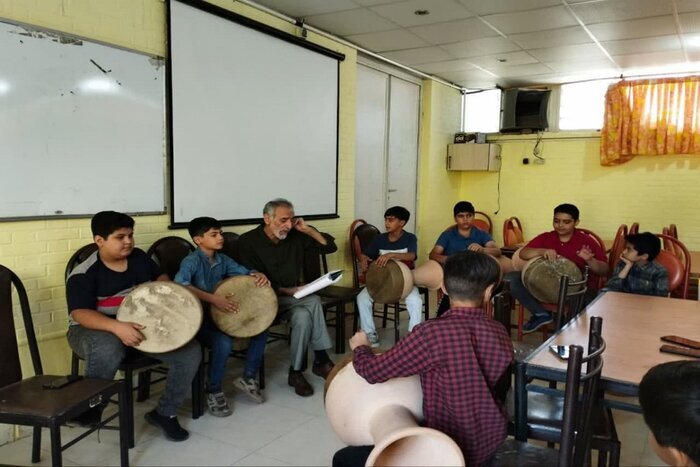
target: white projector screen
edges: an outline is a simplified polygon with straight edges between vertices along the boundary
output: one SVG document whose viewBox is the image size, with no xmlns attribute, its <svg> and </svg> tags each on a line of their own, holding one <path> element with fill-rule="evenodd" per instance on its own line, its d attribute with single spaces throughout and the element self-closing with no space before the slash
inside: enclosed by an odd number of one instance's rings
<svg viewBox="0 0 700 467">
<path fill-rule="evenodd" d="M 171 0 L 169 6 L 170 84 L 169 88 L 172 179 L 171 219 L 173 226 L 180 226 L 199 216 L 212 216 L 227 224 L 251 223 L 261 218 L 264 203 L 274 198 L 285 197 L 294 203 L 296 214 L 314 218 L 337 216 L 338 109 L 339 61 L 345 57 L 204 2 L 189 0 Z"/>
</svg>

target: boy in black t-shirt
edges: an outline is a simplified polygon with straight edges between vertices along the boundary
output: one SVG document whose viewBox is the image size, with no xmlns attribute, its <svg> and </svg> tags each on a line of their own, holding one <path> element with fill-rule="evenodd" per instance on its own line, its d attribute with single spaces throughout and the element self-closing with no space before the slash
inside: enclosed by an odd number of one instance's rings
<svg viewBox="0 0 700 467">
<path fill-rule="evenodd" d="M 128 293 L 139 284 L 155 280 L 168 280 L 168 276 L 161 273 L 156 263 L 141 250 L 134 247 L 133 229 L 134 221 L 130 216 L 112 211 L 103 211 L 94 215 L 91 222 L 92 231 L 98 250 L 75 268 L 68 277 L 66 287 L 70 324 L 67 337 L 72 350 L 86 361 L 85 376 L 92 378 L 113 379 L 119 366 L 127 351 L 140 352 L 136 348 L 144 338 L 139 324 L 115 320 L 119 306 Z M 177 409 L 184 399 L 201 360 L 201 349 L 195 340 L 178 349 L 170 352 L 149 355 L 168 364 L 169 368 L 165 391 L 159 402 L 158 407 L 145 415 L 148 422 L 162 429 L 166 437 L 173 441 L 185 441 L 190 434 L 180 426 L 175 415 Z M 87 424 L 99 423 L 103 406 L 97 406 L 78 421 Z"/>
</svg>

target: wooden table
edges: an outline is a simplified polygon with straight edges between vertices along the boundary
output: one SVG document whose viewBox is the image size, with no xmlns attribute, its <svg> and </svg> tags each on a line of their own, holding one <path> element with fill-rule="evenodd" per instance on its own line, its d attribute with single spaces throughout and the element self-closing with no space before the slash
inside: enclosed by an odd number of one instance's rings
<svg viewBox="0 0 700 467">
<path fill-rule="evenodd" d="M 661 336 L 676 335 L 698 340 L 700 336 L 700 301 L 645 296 L 615 292 L 607 292 L 599 297 L 582 313 L 544 343 L 521 363 L 516 373 L 515 389 L 519 392 L 518 398 L 526 396 L 525 391 L 526 378 L 530 376 L 550 380 L 565 381 L 566 362 L 555 356 L 549 349 L 549 345 L 580 345 L 587 349 L 590 316 L 603 316 L 603 334 L 607 347 L 603 355 L 604 364 L 602 376 L 602 383 L 605 390 L 636 397 L 641 379 L 650 368 L 660 363 L 691 358 L 659 352 Z M 639 412 L 638 406 L 622 402 L 609 400 L 605 402 L 612 407 Z"/>
</svg>

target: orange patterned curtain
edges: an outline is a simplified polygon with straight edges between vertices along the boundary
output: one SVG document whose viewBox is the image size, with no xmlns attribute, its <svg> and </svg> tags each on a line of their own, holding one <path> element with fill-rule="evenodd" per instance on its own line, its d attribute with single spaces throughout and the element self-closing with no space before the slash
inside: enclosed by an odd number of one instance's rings
<svg viewBox="0 0 700 467">
<path fill-rule="evenodd" d="M 601 133 L 601 142 L 600 153 L 601 165 L 610 166 L 624 163 L 637 155 L 684 154 L 700 154 L 700 75 L 691 77 L 654 79 L 631 81 L 621 81 L 610 86 L 606 94 L 604 124 Z"/>
</svg>

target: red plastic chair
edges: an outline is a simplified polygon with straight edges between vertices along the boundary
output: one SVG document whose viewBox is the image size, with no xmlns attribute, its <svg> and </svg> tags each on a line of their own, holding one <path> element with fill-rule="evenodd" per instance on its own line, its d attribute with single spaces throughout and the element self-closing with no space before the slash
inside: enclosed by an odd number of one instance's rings
<svg viewBox="0 0 700 467">
<path fill-rule="evenodd" d="M 688 295 L 689 281 L 691 266 L 691 257 L 687 247 L 679 240 L 666 234 L 656 234 L 662 241 L 664 248 L 655 259 L 667 269 L 669 276 L 669 291 L 671 296 L 686 299 Z"/>
<path fill-rule="evenodd" d="M 493 228 L 491 218 L 485 213 L 480 211 L 476 211 L 474 220 L 473 220 L 472 224 L 481 230 L 488 232 L 491 236 L 493 233 Z"/>
<path fill-rule="evenodd" d="M 503 228 L 503 243 L 504 247 L 508 247 L 513 246 L 517 247 L 525 244 L 522 227 L 521 223 L 517 217 L 510 217 L 504 221 Z"/>
<path fill-rule="evenodd" d="M 608 253 L 608 268 L 609 266 L 608 277 L 611 276 L 614 269 L 619 260 L 621 254 L 625 247 L 626 243 L 625 237 L 628 235 L 628 228 L 626 224 L 621 224 L 618 229 L 615 236 L 611 247 Z"/>
<path fill-rule="evenodd" d="M 635 223 L 632 223 L 629 229 L 629 234 L 638 234 L 639 232 L 639 223 L 637 222 L 633 222 Z"/>
</svg>

